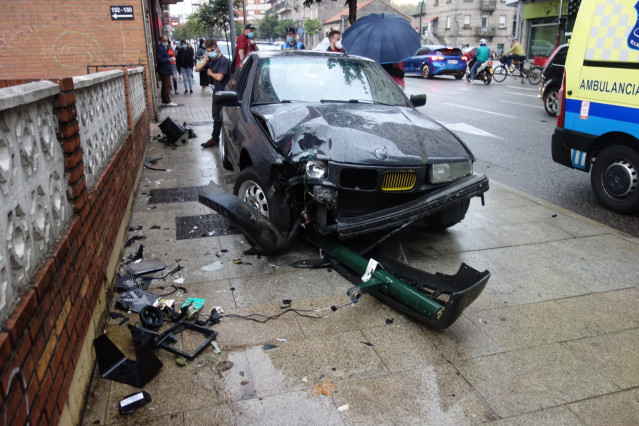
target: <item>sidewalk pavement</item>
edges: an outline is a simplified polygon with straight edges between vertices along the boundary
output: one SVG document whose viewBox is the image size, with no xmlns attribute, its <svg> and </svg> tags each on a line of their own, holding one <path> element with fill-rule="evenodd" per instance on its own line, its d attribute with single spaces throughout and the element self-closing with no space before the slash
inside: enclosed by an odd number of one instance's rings
<svg viewBox="0 0 639 426">
<path fill-rule="evenodd" d="M 289 266 L 293 261 L 319 257 L 317 251 L 300 241 L 285 255 L 261 257 L 242 254 L 251 246 L 238 234 L 176 240 L 176 217 L 211 215 L 213 211 L 195 201 L 150 204 L 150 190 L 202 186 L 212 181 L 231 192 L 234 175 L 222 169 L 217 150 L 200 148 L 212 130 L 210 95 L 172 95 L 178 107 L 162 109 L 162 118 L 169 116 L 177 123 L 190 122 L 198 137 L 173 150 L 156 141 L 151 142 L 147 158 L 162 158 L 154 166 L 168 171 L 144 170 L 135 198 L 130 225 L 143 228 L 128 235 L 144 235 L 144 258 L 160 257 L 171 269 L 178 263 L 185 268 L 165 281 L 153 281 L 149 290 L 158 294 L 169 291 L 173 280 L 182 277 L 187 291 L 173 294 L 179 305 L 187 297 L 205 298 L 204 311 L 220 305 L 226 314 L 280 314 L 283 299 L 292 299 L 293 308 L 315 310 L 320 319 L 303 318 L 290 312 L 265 324 L 228 317 L 214 327 L 222 353 L 212 362 L 212 347 L 182 368 L 172 354 L 158 348 L 155 352 L 165 366 L 144 388 L 153 399 L 131 415 L 118 415 L 118 401 L 138 389 L 101 378 L 97 369 L 85 413 L 84 424 L 225 425 L 337 424 L 472 424 L 523 425 L 534 424 L 639 425 L 639 240 L 491 180 L 484 207 L 474 198 L 465 220 L 447 231 L 411 230 L 387 241 L 383 250 L 425 271 L 454 274 L 462 261 L 480 271 L 487 269 L 493 274 L 484 292 L 452 327 L 437 333 L 365 295 L 358 304 L 332 312 L 329 307 L 347 302 L 346 292 L 352 284 L 328 269 L 296 269 Z M 106 333 L 130 359 L 135 359 L 131 335 L 118 319 L 109 319 Z M 312 396 L 312 387 L 328 380 L 336 387 L 333 396 Z M 180 343 L 186 348 L 199 344 L 191 336 L 183 335 Z M 229 360 L 235 364 L 229 371 L 219 371 L 219 362 Z M 207 273 L 200 268 L 219 261 L 221 269 Z M 132 323 L 139 323 L 138 315 L 124 313 Z M 123 256 L 137 251 L 138 241 Z M 266 351 L 264 344 L 278 346 Z"/>
</svg>

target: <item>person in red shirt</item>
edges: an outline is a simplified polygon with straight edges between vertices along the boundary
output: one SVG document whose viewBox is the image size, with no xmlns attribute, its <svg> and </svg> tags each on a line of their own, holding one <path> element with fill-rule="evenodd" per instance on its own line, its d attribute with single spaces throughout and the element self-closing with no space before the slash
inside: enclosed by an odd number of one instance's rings
<svg viewBox="0 0 639 426">
<path fill-rule="evenodd" d="M 395 82 L 399 85 L 402 90 L 405 90 L 404 69 L 404 62 L 400 62 L 396 63 L 385 63 L 380 65 L 388 72 Z"/>
<path fill-rule="evenodd" d="M 330 44 L 326 51 L 333 52 L 337 52 L 346 53 L 341 43 L 341 32 L 337 30 L 333 30 L 329 32 L 328 37 Z"/>
<path fill-rule="evenodd" d="M 258 47 L 253 39 L 255 36 L 255 32 L 256 27 L 251 24 L 247 24 L 244 28 L 244 32 L 238 36 L 236 44 L 235 66 L 234 67 L 236 70 L 239 67 L 245 56 L 247 56 L 250 52 L 259 50 Z"/>
</svg>

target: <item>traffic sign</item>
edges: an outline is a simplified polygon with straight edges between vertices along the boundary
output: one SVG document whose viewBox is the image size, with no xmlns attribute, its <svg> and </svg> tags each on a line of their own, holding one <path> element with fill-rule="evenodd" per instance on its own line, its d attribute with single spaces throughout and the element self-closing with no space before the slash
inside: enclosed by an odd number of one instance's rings
<svg viewBox="0 0 639 426">
<path fill-rule="evenodd" d="M 134 11 L 133 6 L 110 6 L 110 10 L 111 20 L 117 20 L 115 21 L 124 20 L 134 20 Z"/>
</svg>

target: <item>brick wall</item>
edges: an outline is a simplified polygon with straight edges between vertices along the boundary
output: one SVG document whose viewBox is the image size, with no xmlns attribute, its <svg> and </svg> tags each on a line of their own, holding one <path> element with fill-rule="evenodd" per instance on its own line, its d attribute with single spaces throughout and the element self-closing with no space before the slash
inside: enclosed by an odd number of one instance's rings
<svg viewBox="0 0 639 426">
<path fill-rule="evenodd" d="M 88 384 L 89 377 L 78 378 L 75 373 L 82 353 L 102 321 L 96 318 L 107 314 L 103 306 L 98 306 L 115 274 L 113 258 L 119 256 L 126 219 L 149 139 L 149 116 L 147 111 L 133 124 L 125 142 L 121 144 L 91 191 L 87 192 L 76 114 L 75 97 L 72 78 L 59 81 L 61 92 L 57 97 L 56 105 L 60 128 L 59 135 L 65 155 L 65 173 L 68 177 L 74 214 L 66 231 L 35 276 L 32 285 L 28 287 L 0 333 L 0 424 L 58 424 L 67 403 L 72 382 L 83 381 Z"/>
<path fill-rule="evenodd" d="M 142 2 L 147 0 L 131 0 L 124 2 L 107 2 L 103 0 L 30 0 L 11 2 L 11 7 L 3 7 L 0 19 L 0 80 L 19 79 L 34 79 L 75 76 L 87 74 L 87 65 L 140 65 L 146 68 L 147 88 L 151 89 L 151 77 L 155 71 L 154 64 L 150 67 L 148 58 Z M 134 9 L 134 20 L 117 21 L 111 20 L 110 5 L 131 5 Z M 153 109 L 152 91 L 147 90 L 147 103 L 152 117 Z M 90 73 L 95 73 L 96 69 L 92 68 Z M 98 68 L 102 71 L 109 68 Z"/>
</svg>

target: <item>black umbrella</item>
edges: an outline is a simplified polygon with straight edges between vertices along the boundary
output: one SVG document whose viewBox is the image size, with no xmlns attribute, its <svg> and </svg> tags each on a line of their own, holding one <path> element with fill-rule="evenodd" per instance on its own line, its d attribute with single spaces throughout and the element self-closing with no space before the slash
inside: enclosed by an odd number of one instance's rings
<svg viewBox="0 0 639 426">
<path fill-rule="evenodd" d="M 408 57 L 412 56 L 421 45 L 419 34 L 410 24 L 407 20 L 392 14 L 371 14 L 355 21 L 343 34 L 342 43 L 348 53 L 367 57 L 379 63 L 397 63 Z"/>
</svg>

